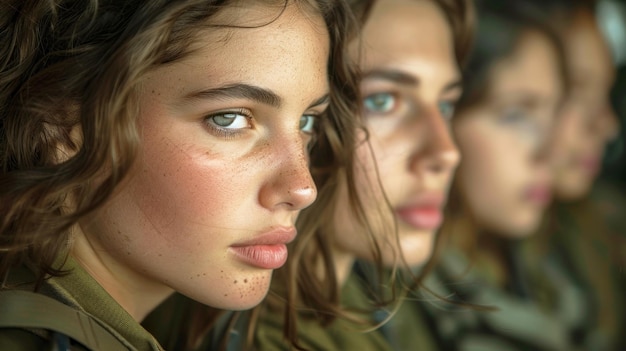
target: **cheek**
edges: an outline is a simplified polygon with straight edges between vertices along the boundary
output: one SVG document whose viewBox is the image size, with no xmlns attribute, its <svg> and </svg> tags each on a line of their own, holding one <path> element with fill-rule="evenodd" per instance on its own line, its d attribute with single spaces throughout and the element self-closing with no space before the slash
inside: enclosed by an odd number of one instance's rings
<svg viewBox="0 0 626 351">
<path fill-rule="evenodd" d="M 582 123 L 582 118 L 574 109 L 568 109 L 561 115 L 559 120 L 554 129 L 553 137 L 555 138 L 554 145 L 554 149 L 557 155 L 561 157 L 566 156 L 569 150 L 576 145 L 576 140 L 580 138 L 579 131 L 583 128 Z"/>
<path fill-rule="evenodd" d="M 241 212 L 241 206 L 252 191 L 246 187 L 247 182 L 242 178 L 247 174 L 234 166 L 235 162 L 227 162 L 218 156 L 208 156 L 198 148 L 176 144 L 166 139 L 160 139 L 157 144 L 149 137 L 146 137 L 137 175 L 133 181 L 132 194 L 134 200 L 145 218 L 157 231 L 170 240 L 187 239 L 191 244 L 194 237 L 207 235 L 206 231 L 224 227 L 224 223 L 230 223 L 230 227 L 245 226 L 237 221 L 237 214 Z"/>
<path fill-rule="evenodd" d="M 516 197 L 520 186 L 520 180 L 523 176 L 524 170 L 521 166 L 524 162 L 523 155 L 519 152 L 520 147 L 510 140 L 511 136 L 506 135 L 502 132 L 498 133 L 494 130 L 478 129 L 468 129 L 458 134 L 458 142 L 462 155 L 462 162 L 457 175 L 462 188 L 469 202 L 478 206 L 494 207 L 494 203 L 501 203 Z"/>
</svg>

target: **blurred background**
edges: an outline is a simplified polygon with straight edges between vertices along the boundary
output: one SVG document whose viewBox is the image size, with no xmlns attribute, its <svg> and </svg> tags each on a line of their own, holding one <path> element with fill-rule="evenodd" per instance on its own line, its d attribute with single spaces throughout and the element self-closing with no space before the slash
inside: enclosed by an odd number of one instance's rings
<svg viewBox="0 0 626 351">
<path fill-rule="evenodd" d="M 626 191 L 626 130 L 624 127 L 626 124 L 626 0 L 600 0 L 598 3 L 597 13 L 600 25 L 611 46 L 612 51 L 617 67 L 617 78 L 612 93 L 612 101 L 621 123 L 619 137 L 610 146 L 605 155 L 603 171 L 601 177 L 605 179 L 619 184 L 624 191 Z"/>
</svg>

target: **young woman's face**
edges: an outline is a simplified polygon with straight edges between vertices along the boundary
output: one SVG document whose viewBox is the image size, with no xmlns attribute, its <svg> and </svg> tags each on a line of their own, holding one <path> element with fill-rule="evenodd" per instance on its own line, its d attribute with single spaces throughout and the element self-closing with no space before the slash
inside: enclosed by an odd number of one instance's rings
<svg viewBox="0 0 626 351">
<path fill-rule="evenodd" d="M 365 204 L 368 218 L 374 222 L 381 218 L 384 224 L 390 225 L 397 221 L 399 238 L 390 230 L 376 232 L 381 238 L 384 262 L 391 264 L 401 252 L 410 265 L 422 264 L 431 254 L 434 235 L 442 220 L 442 212 L 452 174 L 459 160 L 459 155 L 450 135 L 449 124 L 454 105 L 460 94 L 459 74 L 455 60 L 451 30 L 442 12 L 434 2 L 426 0 L 379 0 L 375 5 L 362 33 L 362 47 L 360 67 L 364 75 L 361 86 L 363 118 L 369 134 L 372 154 L 367 143 L 358 146 L 357 173 L 357 185 L 361 199 Z M 363 258 L 371 258 L 371 247 L 362 230 L 346 211 L 348 199 L 344 188 L 338 207 L 338 214 L 335 224 L 338 249 Z M 374 186 L 378 175 L 393 212 L 388 215 L 383 193 Z M 355 49 L 355 55 L 359 55 L 359 49 Z"/>
<path fill-rule="evenodd" d="M 610 139 L 617 131 L 616 119 L 609 100 L 610 89 L 613 83 L 615 72 L 608 48 L 590 14 L 581 14 L 573 26 L 569 27 L 565 42 L 569 73 L 573 82 L 572 93 L 563 110 L 559 127 L 555 136 L 555 189 L 557 197 L 563 200 L 575 200 L 587 194 L 600 169 L 605 146 Z"/>
<path fill-rule="evenodd" d="M 455 118 L 454 131 L 463 158 L 456 175 L 462 198 L 479 224 L 485 228 L 505 235 L 518 236 L 531 232 L 540 223 L 541 215 L 551 197 L 549 164 L 543 149 L 550 133 L 562 92 L 562 87 L 555 52 L 548 39 L 538 33 L 530 32 L 523 36 L 514 53 L 509 57 L 495 64 L 490 73 L 489 82 L 490 89 L 484 102 L 465 111 L 460 111 Z"/>
<path fill-rule="evenodd" d="M 223 10 L 222 15 L 233 25 L 267 24 L 253 29 L 211 29 L 202 34 L 197 50 L 181 60 L 155 69 L 145 80 L 140 97 L 140 112 L 137 123 L 142 139 L 140 155 L 131 177 L 122 185 L 114 198 L 88 222 L 80 224 L 89 245 L 100 255 L 101 267 L 114 273 L 125 287 L 146 294 L 175 290 L 210 306 L 227 309 L 244 309 L 257 305 L 266 294 L 272 271 L 283 264 L 287 256 L 285 244 L 296 236 L 294 224 L 299 211 L 312 203 L 317 193 L 308 168 L 307 148 L 316 118 L 326 109 L 328 96 L 327 63 L 329 52 L 329 37 L 323 18 L 292 5 L 276 20 L 268 24 L 277 14 L 277 8 L 267 9 L 259 6 Z"/>
</svg>

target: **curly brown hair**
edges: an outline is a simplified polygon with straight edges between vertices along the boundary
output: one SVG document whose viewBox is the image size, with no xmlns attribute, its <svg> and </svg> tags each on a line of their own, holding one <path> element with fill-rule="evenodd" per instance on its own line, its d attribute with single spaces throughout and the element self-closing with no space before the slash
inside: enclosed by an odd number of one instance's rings
<svg viewBox="0 0 626 351">
<path fill-rule="evenodd" d="M 63 274 L 54 268 L 53 261 L 68 252 L 70 244 L 69 229 L 80 220 L 102 206 L 125 178 L 135 161 L 140 139 L 135 123 L 138 112 L 137 99 L 141 79 L 154 68 L 180 59 L 189 54 L 198 31 L 212 27 L 228 27 L 210 19 L 225 7 L 245 4 L 244 0 L 171 0 L 129 1 L 124 0 L 48 1 L 0 0 L 0 277 L 6 277 L 11 269 L 22 264 L 34 268 L 39 285 L 46 277 Z M 278 17 L 289 3 L 307 7 L 307 11 L 322 15 L 330 36 L 329 78 L 330 104 L 311 152 L 311 167 L 318 189 L 327 189 L 338 169 L 351 165 L 356 101 L 356 78 L 344 53 L 354 26 L 347 3 L 333 0 L 264 0 L 269 5 L 276 6 Z M 195 330 L 199 336 L 208 324 L 203 321 Z"/>
</svg>

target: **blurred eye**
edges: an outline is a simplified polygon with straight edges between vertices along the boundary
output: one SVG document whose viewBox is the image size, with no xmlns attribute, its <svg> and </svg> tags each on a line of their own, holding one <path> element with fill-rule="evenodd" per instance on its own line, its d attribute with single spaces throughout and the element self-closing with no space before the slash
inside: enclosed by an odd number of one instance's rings
<svg viewBox="0 0 626 351">
<path fill-rule="evenodd" d="M 530 116 L 524 111 L 519 109 L 513 109 L 502 113 L 498 121 L 502 124 L 508 127 L 512 128 L 516 131 L 524 134 L 533 138 L 539 138 L 541 133 L 541 127 L 538 122 Z"/>
<path fill-rule="evenodd" d="M 439 102 L 438 106 L 440 114 L 447 120 L 451 120 L 454 115 L 455 109 L 455 105 L 453 102 L 449 101 L 441 101 L 443 102 Z"/>
<path fill-rule="evenodd" d="M 299 127 L 302 132 L 309 134 L 313 134 L 315 128 L 317 116 L 311 115 L 303 115 L 302 117 L 301 115 Z"/>
<path fill-rule="evenodd" d="M 393 110 L 396 105 L 396 97 L 389 93 L 378 93 L 365 97 L 363 101 L 366 111 L 379 114 L 387 113 Z"/>
<path fill-rule="evenodd" d="M 240 113 L 228 112 L 224 113 L 217 114 L 207 117 L 207 122 L 212 124 L 219 128 L 226 129 L 239 129 L 250 128 L 249 117 Z"/>
</svg>

